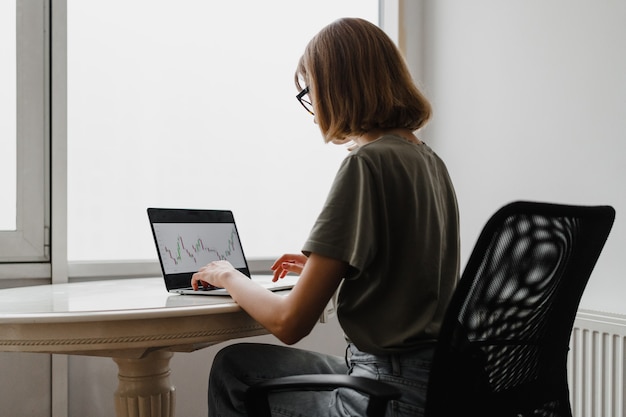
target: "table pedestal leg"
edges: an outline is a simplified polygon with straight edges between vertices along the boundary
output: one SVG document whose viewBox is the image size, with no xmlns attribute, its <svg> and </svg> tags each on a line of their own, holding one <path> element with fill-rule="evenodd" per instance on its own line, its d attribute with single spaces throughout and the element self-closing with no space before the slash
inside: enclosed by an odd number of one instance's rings
<svg viewBox="0 0 626 417">
<path fill-rule="evenodd" d="M 163 351 L 154 351 L 140 359 L 114 358 L 118 366 L 118 374 L 119 384 L 115 394 L 115 408 L 117 417 L 173 417 L 175 405 L 175 390 L 170 381 L 170 371 L 169 362 L 174 353 Z"/>
</svg>

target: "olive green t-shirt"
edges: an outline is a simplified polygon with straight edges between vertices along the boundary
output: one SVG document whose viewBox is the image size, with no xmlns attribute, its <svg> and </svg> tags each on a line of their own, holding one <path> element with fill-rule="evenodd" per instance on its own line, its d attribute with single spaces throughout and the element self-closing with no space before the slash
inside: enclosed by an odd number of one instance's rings
<svg viewBox="0 0 626 417">
<path fill-rule="evenodd" d="M 360 350 L 375 354 L 399 353 L 411 350 L 426 342 L 437 338 L 444 312 L 459 276 L 459 238 L 458 209 L 454 190 L 447 170 L 441 159 L 425 144 L 417 145 L 397 136 L 387 135 L 354 150 L 342 162 L 324 206 L 303 248 L 305 254 L 315 253 L 347 262 L 351 266 L 338 294 L 337 315 L 346 337 Z"/>
</svg>

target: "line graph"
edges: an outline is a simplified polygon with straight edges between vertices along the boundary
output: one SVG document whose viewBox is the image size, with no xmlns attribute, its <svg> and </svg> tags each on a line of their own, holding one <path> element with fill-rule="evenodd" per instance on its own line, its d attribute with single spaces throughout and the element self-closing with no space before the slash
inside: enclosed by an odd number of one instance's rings
<svg viewBox="0 0 626 417">
<path fill-rule="evenodd" d="M 227 260 L 236 268 L 245 268 L 245 261 L 235 226 L 231 223 L 185 223 L 181 224 L 163 223 L 154 223 L 154 230 L 156 239 L 164 269 L 166 273 L 177 273 L 194 272 L 203 266 L 215 260 Z"/>
</svg>

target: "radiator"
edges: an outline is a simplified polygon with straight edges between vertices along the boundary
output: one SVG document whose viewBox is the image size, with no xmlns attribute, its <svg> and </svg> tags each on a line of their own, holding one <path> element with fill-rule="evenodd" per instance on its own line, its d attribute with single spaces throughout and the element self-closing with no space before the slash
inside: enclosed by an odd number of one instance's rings
<svg viewBox="0 0 626 417">
<path fill-rule="evenodd" d="M 568 357 L 568 380 L 570 392 L 570 400 L 574 417 L 626 417 L 625 391 L 626 387 L 626 316 L 614 314 L 584 310 L 579 310 L 574 325 L 570 341 L 570 351 Z"/>
</svg>

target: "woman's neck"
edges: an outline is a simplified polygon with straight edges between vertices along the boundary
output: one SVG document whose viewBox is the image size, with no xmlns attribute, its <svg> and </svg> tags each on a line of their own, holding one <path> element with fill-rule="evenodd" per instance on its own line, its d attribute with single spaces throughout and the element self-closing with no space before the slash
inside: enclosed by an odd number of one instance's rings
<svg viewBox="0 0 626 417">
<path fill-rule="evenodd" d="M 396 128 L 394 129 L 378 129 L 372 130 L 360 136 L 353 139 L 353 141 L 359 146 L 361 146 L 371 142 L 385 135 L 395 135 L 403 138 L 412 143 L 419 144 L 423 143 L 415 136 L 411 130 L 403 128 Z"/>
</svg>

